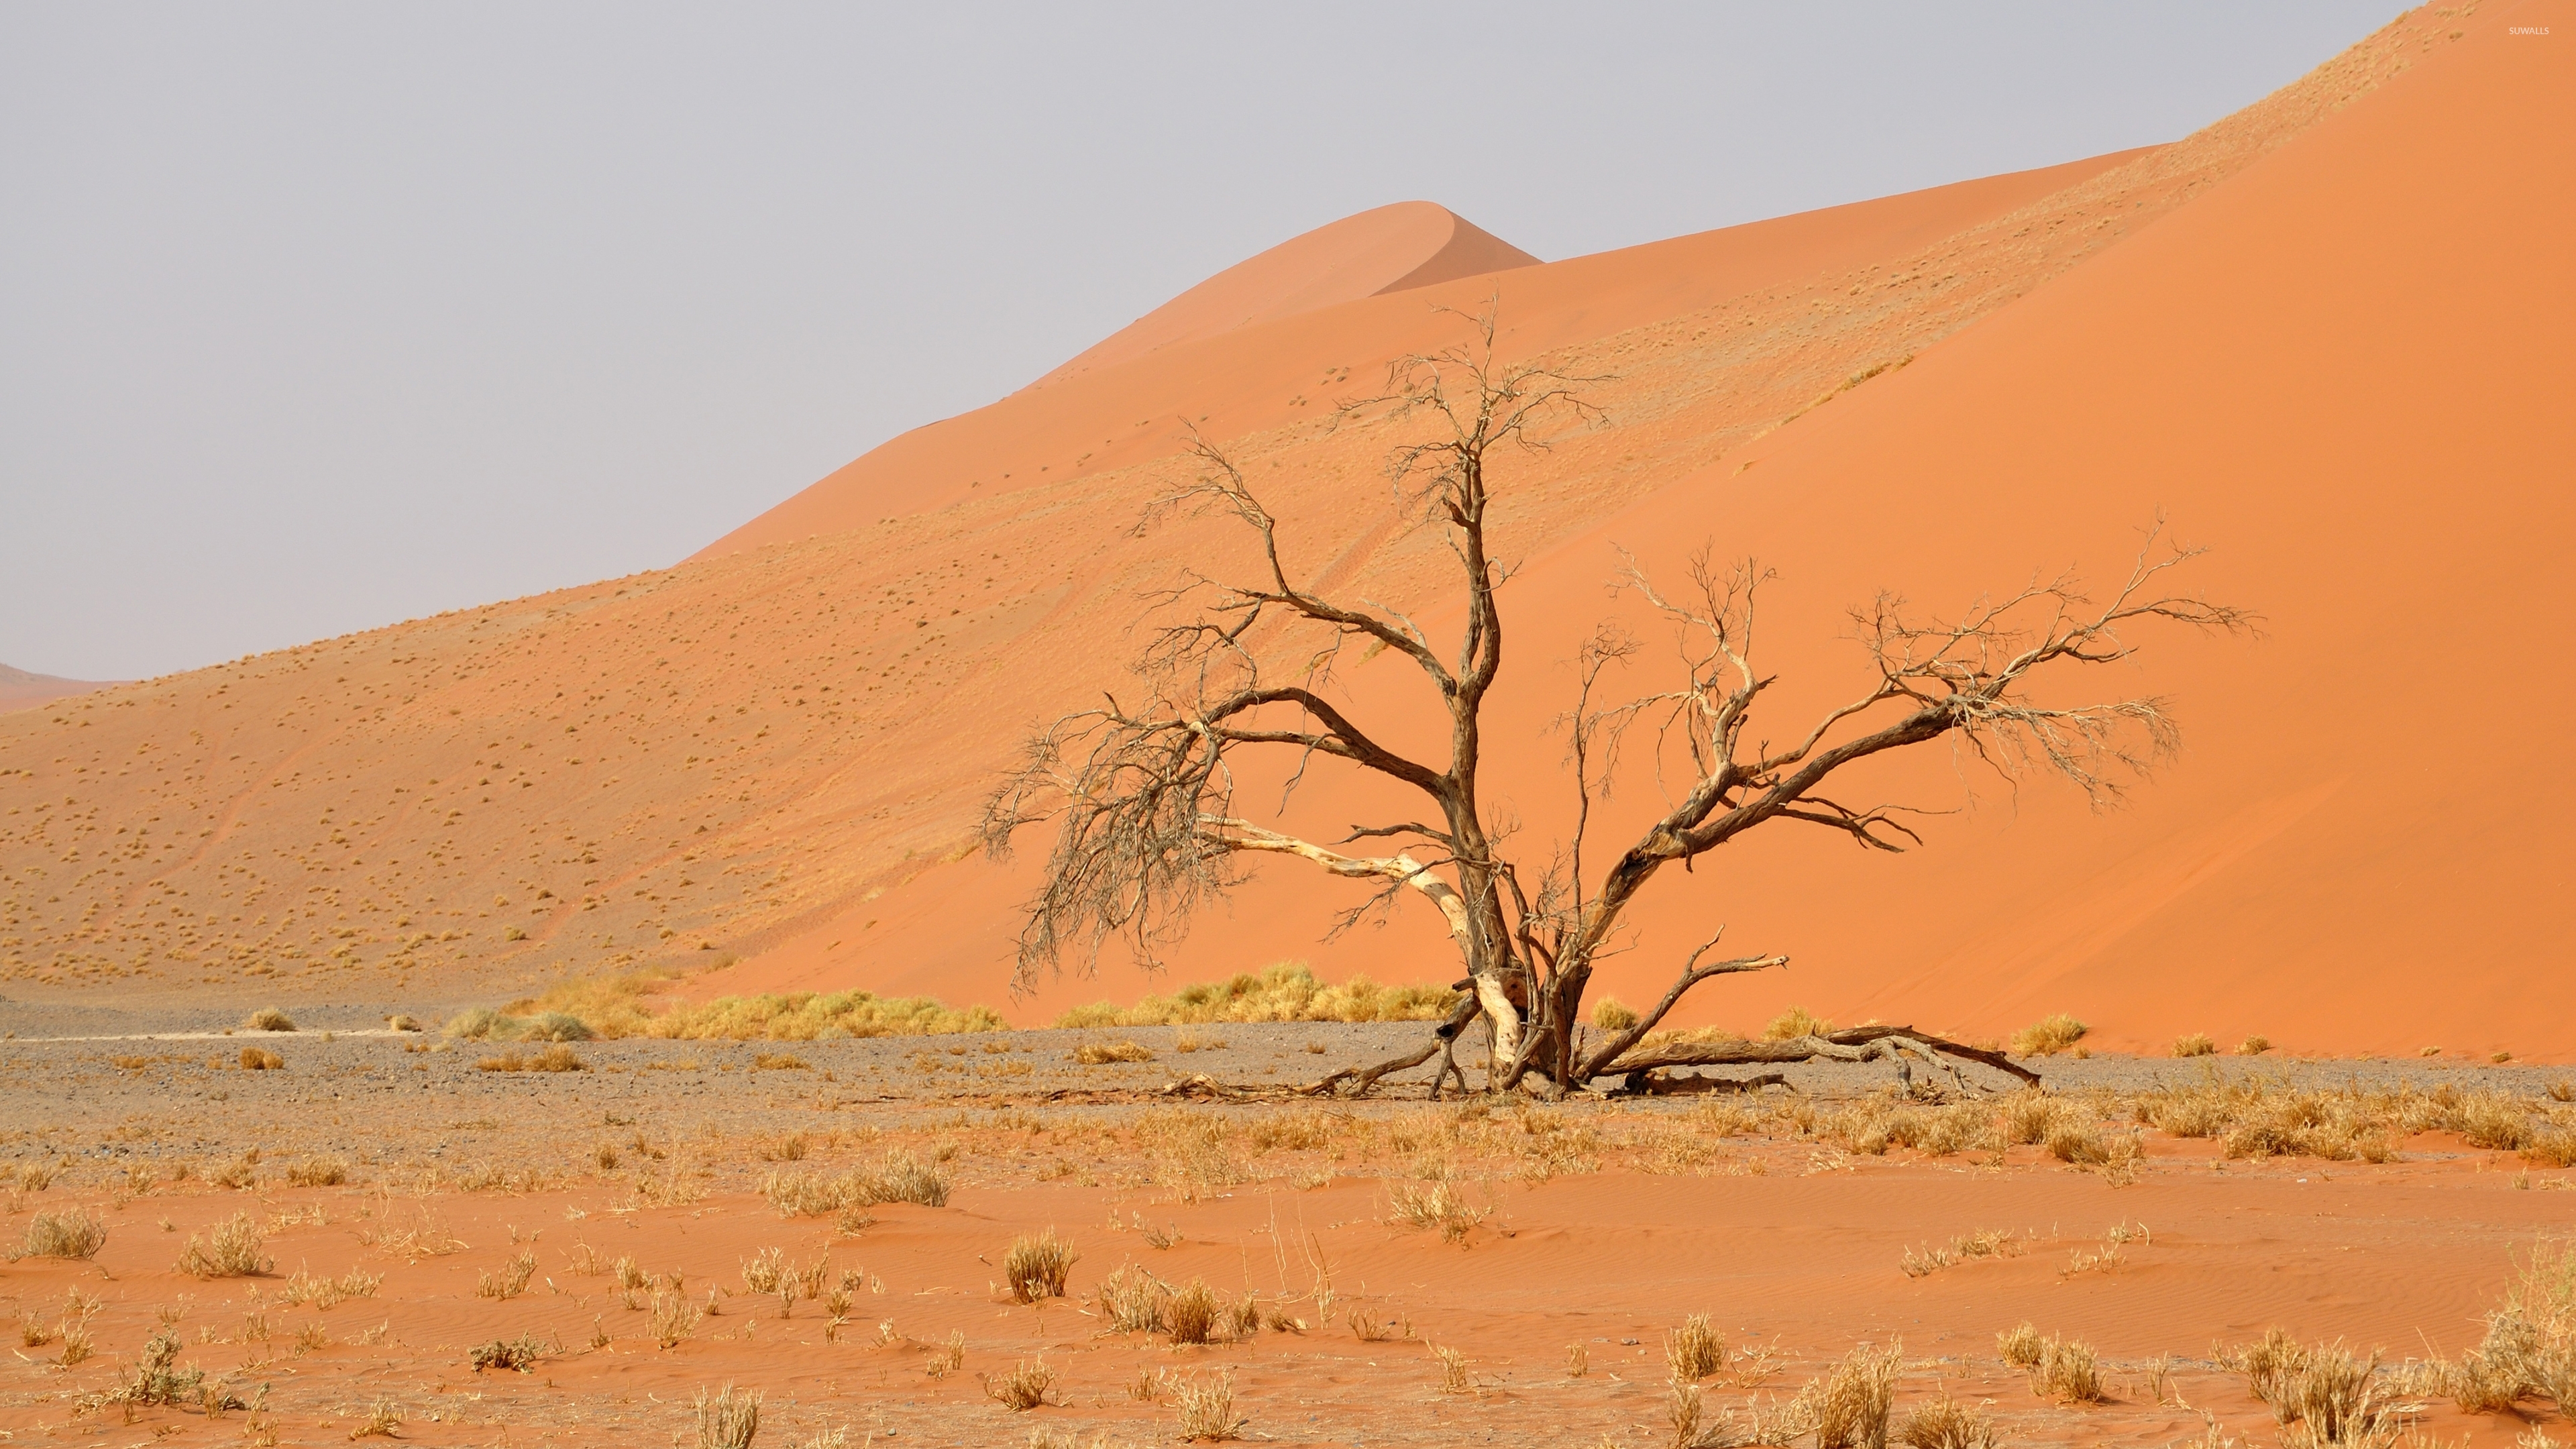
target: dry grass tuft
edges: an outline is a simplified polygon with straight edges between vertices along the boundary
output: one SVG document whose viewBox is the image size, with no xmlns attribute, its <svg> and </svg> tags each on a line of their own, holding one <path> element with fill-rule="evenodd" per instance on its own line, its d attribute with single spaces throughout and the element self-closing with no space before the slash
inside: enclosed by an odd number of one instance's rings
<svg viewBox="0 0 2576 1449">
<path fill-rule="evenodd" d="M 286 1178 L 294 1186 L 313 1187 L 342 1185 L 348 1181 L 349 1169 L 347 1160 L 337 1157 L 307 1157 L 287 1167 Z"/>
<path fill-rule="evenodd" d="M 507 1263 L 499 1274 L 479 1272 L 475 1296 L 505 1301 L 525 1292 L 535 1273 L 537 1262 L 533 1253 L 524 1251 Z"/>
<path fill-rule="evenodd" d="M 1634 1026 L 1640 1018 L 1635 1011 L 1615 998 L 1605 996 L 1595 1006 L 1591 1019 L 1595 1029 L 1611 1033 L 1622 1032 Z"/>
<path fill-rule="evenodd" d="M 1062 1029 L 1253 1022 L 1368 1022 L 1434 1020 L 1446 1015 L 1458 996 L 1442 986 L 1383 987 L 1359 975 L 1333 987 L 1320 983 L 1304 963 L 1282 962 L 1256 973 L 1239 974 L 1223 982 L 1193 984 L 1167 996 L 1148 996 L 1130 1008 L 1102 1002 L 1065 1012 L 1055 1024 Z"/>
<path fill-rule="evenodd" d="M 239 1053 L 238 1059 L 241 1069 L 255 1071 L 282 1070 L 285 1065 L 283 1057 L 278 1053 L 260 1048 L 245 1046 Z"/>
<path fill-rule="evenodd" d="M 1992 1425 L 1977 1408 L 1959 1404 L 1945 1392 L 1939 1399 L 1910 1409 L 1896 1432 L 1896 1439 L 1910 1449 L 1993 1449 L 1997 1441 Z"/>
<path fill-rule="evenodd" d="M 272 1006 L 255 1011 L 246 1021 L 244 1029 L 272 1032 L 293 1032 L 298 1029 L 291 1018 L 279 1008 Z"/>
<path fill-rule="evenodd" d="M 62 1212 L 40 1212 L 30 1220 L 23 1239 L 21 1256 L 79 1260 L 91 1260 L 102 1248 L 107 1236 L 106 1226 L 89 1209 L 76 1207 Z"/>
<path fill-rule="evenodd" d="M 1445 1242 L 1460 1243 L 1494 1210 L 1489 1206 L 1480 1208 L 1469 1205 L 1454 1184 L 1445 1178 L 1426 1184 L 1398 1184 L 1390 1189 L 1390 1224 L 1419 1229 L 1437 1229 Z"/>
<path fill-rule="evenodd" d="M 1438 1392 L 1451 1395 L 1463 1395 L 1473 1393 L 1475 1386 L 1468 1367 L 1468 1361 L 1460 1350 L 1448 1346 L 1426 1345 L 1440 1368 L 1441 1376 Z"/>
<path fill-rule="evenodd" d="M 390 1400 L 380 1400 L 371 1407 L 367 1415 L 349 1435 L 351 1441 L 372 1437 L 395 1437 L 395 1431 L 404 1421 L 405 1416 L 400 1407 Z"/>
<path fill-rule="evenodd" d="M 651 1300 L 650 1330 L 655 1342 L 661 1349 L 672 1349 L 693 1335 L 703 1316 L 703 1312 L 692 1299 L 675 1287 L 656 1289 Z"/>
<path fill-rule="evenodd" d="M 1015 1238 L 1006 1252 L 1003 1268 L 1015 1300 L 1024 1304 L 1064 1296 L 1070 1268 L 1080 1255 L 1050 1229 L 1040 1235 Z"/>
<path fill-rule="evenodd" d="M 2018 1256 L 2027 1249 L 2026 1240 L 2001 1230 L 1985 1230 L 1955 1238 L 1946 1246 L 1919 1252 L 1908 1250 L 1899 1261 L 1901 1270 L 1906 1276 L 1919 1278 L 1960 1263 L 1988 1257 Z"/>
<path fill-rule="evenodd" d="M 179 1272 L 201 1279 L 258 1276 L 273 1272 L 274 1261 L 263 1253 L 264 1235 L 249 1213 L 242 1212 L 211 1226 L 205 1239 L 191 1235 L 176 1266 Z"/>
<path fill-rule="evenodd" d="M 738 1390 L 729 1382 L 713 1397 L 701 1386 L 694 1401 L 696 1449 L 750 1449 L 758 1430 L 763 1394 L 755 1390 Z"/>
<path fill-rule="evenodd" d="M 1049 1397 L 1058 1374 L 1040 1358 L 1021 1362 L 1009 1374 L 982 1380 L 987 1396 L 1015 1412 L 1021 1412 L 1057 1402 Z"/>
<path fill-rule="evenodd" d="M 2542 1241 L 2523 1264 L 2503 1306 L 2489 1314 L 2485 1338 L 2456 1364 L 2436 1363 L 2437 1378 L 2462 1409 L 2472 1412 L 2509 1413 L 2522 1399 L 2546 1397 L 2556 1401 L 2562 1415 L 2576 1420 L 2576 1241 Z"/>
<path fill-rule="evenodd" d="M 1723 1373 L 1727 1366 L 1727 1348 L 1723 1335 L 1712 1328 L 1707 1314 L 1690 1315 L 1682 1326 L 1666 1333 L 1666 1350 L 1670 1377 L 1677 1382 L 1696 1382 Z"/>
<path fill-rule="evenodd" d="M 1219 1341 L 1223 1317 L 1221 1300 L 1203 1280 L 1193 1278 L 1189 1284 L 1169 1294 L 1163 1308 L 1164 1325 L 1173 1344 L 1207 1344 Z"/>
<path fill-rule="evenodd" d="M 553 1073 L 587 1071 L 586 1065 L 569 1046 L 557 1041 L 531 1057 L 514 1050 L 497 1056 L 481 1058 L 476 1064 L 478 1070 L 486 1072 L 532 1072 Z"/>
<path fill-rule="evenodd" d="M 1071 1059 L 1081 1065 L 1096 1065 L 1150 1061 L 1155 1058 L 1151 1050 L 1132 1040 L 1125 1040 L 1114 1044 L 1084 1043 L 1071 1054 Z"/>
<path fill-rule="evenodd" d="M 2066 1013 L 2056 1013 L 2015 1033 L 2011 1040 L 2012 1053 L 2022 1056 L 2054 1055 L 2072 1049 L 2089 1031 L 2088 1025 Z"/>
<path fill-rule="evenodd" d="M 1179 1418 L 1182 1439 L 1193 1442 L 1220 1442 L 1237 1440 L 1250 1420 L 1235 1411 L 1229 1370 L 1204 1381 L 1188 1378 L 1171 1380 L 1171 1387 Z"/>
<path fill-rule="evenodd" d="M 1817 1449 L 1885 1449 L 1894 1384 L 1901 1362 L 1901 1344 L 1891 1343 L 1885 1349 L 1854 1348 L 1807 1395 L 1813 1408 Z"/>
<path fill-rule="evenodd" d="M 1832 1029 L 1831 1023 L 1813 1014 L 1802 1006 L 1792 1005 L 1768 1023 L 1763 1030 L 1762 1039 L 1768 1041 L 1785 1041 L 1812 1035 L 1820 1035 Z"/>
<path fill-rule="evenodd" d="M 2178 1037 L 2172 1046 L 2172 1056 L 2179 1058 L 2206 1056 L 2214 1054 L 2217 1048 L 2213 1039 L 2206 1034 L 2194 1033 Z"/>
<path fill-rule="evenodd" d="M 2259 1056 L 2269 1051 L 2273 1045 L 2268 1038 L 2259 1034 L 2254 1034 L 2246 1037 L 2238 1046 L 2237 1054 L 2247 1056 Z"/>
</svg>

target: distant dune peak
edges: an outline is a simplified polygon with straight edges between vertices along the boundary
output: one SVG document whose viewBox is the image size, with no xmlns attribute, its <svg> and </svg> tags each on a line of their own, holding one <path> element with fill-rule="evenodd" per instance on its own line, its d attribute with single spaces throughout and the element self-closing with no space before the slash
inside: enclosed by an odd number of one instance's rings
<svg viewBox="0 0 2576 1449">
<path fill-rule="evenodd" d="M 1538 264 L 1541 260 L 1432 202 L 1407 201 L 1374 208 L 1306 232 L 1209 277 L 1089 349 L 1034 384 L 1038 387 L 1122 363 L 1174 344 L 1202 340 L 1251 325 L 1363 298 Z"/>
<path fill-rule="evenodd" d="M 103 682 L 76 680 L 38 674 L 0 664 L 0 711 L 30 708 L 59 699 L 89 692 L 106 686 Z"/>
</svg>

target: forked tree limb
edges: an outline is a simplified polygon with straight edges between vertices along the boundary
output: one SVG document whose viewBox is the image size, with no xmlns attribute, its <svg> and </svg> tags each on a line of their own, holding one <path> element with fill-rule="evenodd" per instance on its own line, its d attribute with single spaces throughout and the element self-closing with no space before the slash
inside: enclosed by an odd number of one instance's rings
<svg viewBox="0 0 2576 1449">
<path fill-rule="evenodd" d="M 1575 1086 L 1600 1073 L 1654 1029 L 1691 988 L 1716 975 L 1758 971 L 1788 964 L 1788 956 L 1778 954 L 1717 962 L 1702 966 L 1698 958 L 1717 943 L 1718 937 L 1714 936 L 1691 954 L 1682 973 L 1653 1008 L 1584 1060 L 1573 1072 Z"/>
</svg>

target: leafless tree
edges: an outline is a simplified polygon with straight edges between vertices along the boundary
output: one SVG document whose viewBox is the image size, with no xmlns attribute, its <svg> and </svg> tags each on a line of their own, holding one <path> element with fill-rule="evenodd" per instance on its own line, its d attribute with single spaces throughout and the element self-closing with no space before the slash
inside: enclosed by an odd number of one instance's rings
<svg viewBox="0 0 2576 1449">
<path fill-rule="evenodd" d="M 998 858 L 1023 826 L 1052 819 L 1056 839 L 1020 940 L 1017 980 L 1024 986 L 1074 952 L 1089 966 L 1112 938 L 1150 965 L 1200 905 L 1239 881 L 1247 855 L 1289 855 L 1373 889 L 1341 918 L 1344 926 L 1413 892 L 1440 911 L 1465 965 L 1467 996 L 1419 1053 L 1321 1080 L 1310 1091 L 1365 1091 L 1384 1075 L 1443 1056 L 1434 1091 L 1456 1071 L 1450 1053 L 1461 1025 L 1481 1014 L 1493 1031 L 1486 1085 L 1506 1090 L 1533 1076 L 1561 1092 L 1604 1076 L 1688 1063 L 1878 1057 L 1902 1066 L 1908 1053 L 1954 1072 L 1952 1057 L 2011 1067 L 2000 1057 L 1905 1028 L 1871 1027 L 1789 1042 L 1640 1047 L 1687 992 L 1709 978 L 1783 965 L 1780 954 L 1709 960 L 1715 937 L 1688 956 L 1665 995 L 1627 1028 L 1588 1042 L 1577 1026 L 1596 962 L 1613 946 L 1628 908 L 1659 873 L 1776 820 L 1835 830 L 1866 849 L 1895 851 L 1920 842 L 1898 807 L 1850 805 L 1826 791 L 1847 765 L 1948 737 L 2008 776 L 2053 772 L 2104 805 L 2176 744 L 2165 701 L 2141 697 L 2065 707 L 2038 702 L 2032 681 L 2130 657 L 2125 630 L 2149 620 L 2233 633 L 2252 627 L 2244 611 L 2168 590 L 2167 575 L 2195 556 L 2153 532 L 2108 600 L 2092 601 L 2069 575 L 2035 582 L 1947 621 L 1920 616 L 1886 593 L 1851 615 L 1876 682 L 1777 748 L 1750 731 L 1770 678 L 1753 664 L 1756 602 L 1767 573 L 1698 556 L 1683 590 L 1663 590 L 1631 559 L 1620 582 L 1674 628 L 1678 666 L 1670 688 L 1608 705 L 1597 702 L 1609 673 L 1641 653 L 1637 641 L 1606 626 L 1579 651 L 1574 705 L 1562 719 L 1577 823 L 1572 842 L 1543 868 L 1526 871 L 1479 797 L 1485 705 L 1506 656 L 1499 596 L 1510 573 L 1488 548 L 1493 464 L 1593 415 L 1575 379 L 1538 364 L 1498 365 L 1490 310 L 1465 345 L 1397 362 L 1381 395 L 1344 405 L 1344 418 L 1383 418 L 1418 434 L 1389 455 L 1399 505 L 1443 537 L 1457 565 L 1466 616 L 1453 654 L 1445 654 L 1400 610 L 1308 589 L 1282 555 L 1277 521 L 1224 451 L 1194 438 L 1199 477 L 1168 502 L 1234 518 L 1257 540 L 1264 572 L 1239 583 L 1194 576 L 1157 600 L 1164 618 L 1141 656 L 1133 704 L 1113 696 L 1047 725 L 987 805 L 983 840 Z M 1292 757 L 1292 782 L 1318 763 L 1375 773 L 1420 797 L 1417 817 L 1362 823 L 1328 844 L 1256 824 L 1236 802 L 1235 757 L 1248 750 Z M 1451 728 L 1446 762 L 1419 760 L 1390 747 L 1327 697 L 1344 649 L 1405 655 L 1439 698 Z M 1665 811 L 1591 880 L 1584 860 L 1593 814 L 1632 736 L 1669 772 Z"/>
</svg>

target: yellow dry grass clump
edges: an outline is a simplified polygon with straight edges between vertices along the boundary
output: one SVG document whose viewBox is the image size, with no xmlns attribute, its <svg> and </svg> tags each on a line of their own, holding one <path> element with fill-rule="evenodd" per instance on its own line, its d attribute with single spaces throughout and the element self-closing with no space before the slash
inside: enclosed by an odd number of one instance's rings
<svg viewBox="0 0 2576 1449">
<path fill-rule="evenodd" d="M 25 1232 L 22 1256 L 83 1260 L 93 1259 L 103 1245 L 107 1235 L 106 1227 L 96 1215 L 84 1208 L 74 1208 L 60 1213 L 40 1212 L 31 1219 Z"/>
<path fill-rule="evenodd" d="M 981 1005 L 955 1010 L 930 997 L 882 998 L 865 991 L 724 996 L 702 1003 L 678 1002 L 656 1009 L 656 998 L 666 995 L 682 977 L 671 971 L 647 970 L 612 976 L 566 980 L 500 1009 L 476 1008 L 458 1015 L 443 1029 L 451 1038 L 512 1041 L 647 1038 L 682 1040 L 813 1040 L 996 1031 L 1007 1027 L 998 1013 Z"/>
<path fill-rule="evenodd" d="M 2056 1013 L 2015 1033 L 2011 1043 L 2013 1053 L 2020 1056 L 2053 1055 L 2072 1049 L 2089 1031 L 2087 1024 L 2065 1013 Z"/>
<path fill-rule="evenodd" d="M 191 1235 L 176 1266 L 179 1272 L 201 1279 L 258 1276 L 273 1272 L 274 1262 L 263 1252 L 264 1234 L 249 1213 L 240 1213 L 212 1225 L 204 1239 Z"/>
<path fill-rule="evenodd" d="M 1062 1028 L 1117 1027 L 1244 1022 L 1320 1021 L 1363 1022 L 1430 1020 L 1447 1015 L 1458 995 L 1444 986 L 1384 987 L 1360 975 L 1332 987 L 1319 982 L 1303 962 L 1282 962 L 1255 974 L 1245 973 L 1220 982 L 1193 984 L 1170 995 L 1148 996 L 1130 1008 L 1102 1002 L 1064 1012 L 1055 1025 Z"/>
</svg>

